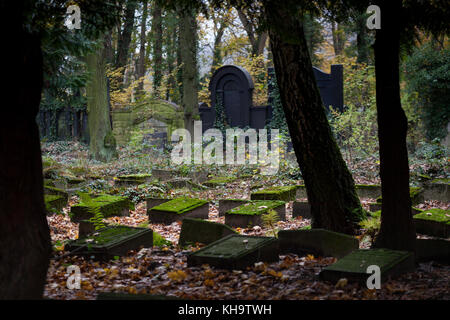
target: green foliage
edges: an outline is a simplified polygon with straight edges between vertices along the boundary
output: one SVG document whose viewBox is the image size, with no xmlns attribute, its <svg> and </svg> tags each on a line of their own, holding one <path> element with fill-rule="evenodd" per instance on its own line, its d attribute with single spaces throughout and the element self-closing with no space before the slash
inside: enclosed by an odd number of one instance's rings
<svg viewBox="0 0 450 320">
<path fill-rule="evenodd" d="M 221 99 L 220 95 L 217 95 L 215 106 L 216 117 L 215 118 L 214 124 L 214 128 L 219 129 L 222 133 L 223 136 L 227 135 L 226 134 L 226 129 L 230 127 L 228 123 L 223 105 L 222 99 Z"/>
<path fill-rule="evenodd" d="M 282 134 L 289 137 L 289 132 L 284 111 L 281 101 L 279 90 L 277 82 L 275 75 L 268 80 L 272 88 L 269 98 L 273 99 L 272 100 L 272 118 L 270 123 L 267 127 L 270 129 L 279 129 Z"/>
<path fill-rule="evenodd" d="M 105 227 L 105 224 L 103 222 L 104 217 L 102 213 L 101 212 L 100 205 L 91 198 L 88 193 L 79 192 L 77 193 L 79 196 L 81 201 L 80 202 L 81 204 L 86 205 L 88 212 L 92 214 L 93 216 L 88 220 L 95 225 L 95 230 L 97 230 Z"/>
<path fill-rule="evenodd" d="M 367 219 L 360 222 L 360 225 L 364 230 L 363 236 L 368 236 L 370 239 L 372 245 L 373 245 L 379 232 L 381 224 L 381 219 L 379 214 L 373 214 L 372 217 Z"/>
<path fill-rule="evenodd" d="M 415 111 L 419 113 L 423 119 L 426 131 L 426 137 L 431 140 L 437 138 L 441 139 L 445 137 L 447 132 L 446 127 L 450 119 L 450 48 L 444 48 L 439 50 L 430 44 L 426 44 L 413 51 L 412 55 L 407 58 L 404 64 L 404 70 L 407 90 L 411 94 L 416 92 L 418 95 L 418 103 Z"/>
<path fill-rule="evenodd" d="M 276 226 L 277 222 L 279 221 L 279 217 L 276 211 L 272 209 L 269 209 L 266 214 L 261 215 L 261 218 L 263 222 L 264 227 L 265 227 L 270 229 L 269 234 L 271 234 L 273 237 L 277 237 L 278 229 Z"/>
</svg>

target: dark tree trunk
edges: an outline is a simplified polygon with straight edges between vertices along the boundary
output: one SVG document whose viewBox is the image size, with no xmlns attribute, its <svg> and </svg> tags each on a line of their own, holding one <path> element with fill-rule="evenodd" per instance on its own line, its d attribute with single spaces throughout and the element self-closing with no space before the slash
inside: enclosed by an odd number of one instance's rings
<svg viewBox="0 0 450 320">
<path fill-rule="evenodd" d="M 40 102 L 43 83 L 43 63 L 39 39 L 24 32 L 22 24 L 22 13 L 19 8 L 21 2 L 8 2 L 0 6 L 2 39 L 14 50 L 3 50 L 4 57 L 3 75 L 9 79 L 1 85 L 2 97 L 11 97 L 11 103 L 3 114 L 4 119 L 0 128 L 0 299 L 42 299 L 51 250 L 49 229 L 44 210 L 42 166 L 39 133 L 36 120 Z"/>
<path fill-rule="evenodd" d="M 334 51 L 336 56 L 342 54 L 344 49 L 345 43 L 345 39 L 342 28 L 339 24 L 332 21 L 331 23 L 332 35 L 333 45 Z"/>
<path fill-rule="evenodd" d="M 241 22 L 247 34 L 249 41 L 251 45 L 251 56 L 258 56 L 263 54 L 265 46 L 267 41 L 268 35 L 266 32 L 257 32 L 257 26 L 253 25 L 251 19 L 245 15 L 243 11 L 237 8 L 238 15 Z"/>
<path fill-rule="evenodd" d="M 160 94 L 160 89 L 162 78 L 162 10 L 160 6 L 155 1 L 152 13 L 152 23 L 153 45 L 153 66 L 154 71 L 153 84 L 153 89 L 157 96 L 161 95 Z"/>
<path fill-rule="evenodd" d="M 354 182 L 351 174 L 348 170 L 332 134 L 315 80 L 301 21 L 292 15 L 292 10 L 289 5 L 267 0 L 265 4 L 265 14 L 268 21 L 271 47 L 280 95 L 297 159 L 304 179 L 313 218 L 312 227 L 329 229 L 334 231 L 352 234 L 358 229 L 358 222 L 365 216 L 356 193 Z"/>
<path fill-rule="evenodd" d="M 119 35 L 117 54 L 115 65 L 116 68 L 124 67 L 127 63 L 128 55 L 134 23 L 135 12 L 137 4 L 137 0 L 128 0 L 126 7 L 125 14 L 124 26 L 123 30 Z M 124 73 L 122 72 L 122 78 Z"/>
<path fill-rule="evenodd" d="M 369 57 L 369 53 L 368 34 L 366 25 L 366 21 L 367 17 L 364 13 L 360 13 L 356 18 L 357 30 L 357 62 L 360 63 L 368 63 Z"/>
<path fill-rule="evenodd" d="M 381 29 L 376 31 L 375 54 L 376 91 L 380 161 L 380 173 L 382 189 L 382 211 L 380 232 L 376 240 L 376 246 L 393 249 L 414 251 L 415 245 L 415 230 L 412 218 L 411 205 L 409 190 L 409 168 L 406 144 L 407 124 L 407 119 L 401 106 L 399 80 L 399 55 L 401 8 L 401 2 L 381 1 L 379 5 L 383 15 Z"/>
<path fill-rule="evenodd" d="M 143 1 L 142 6 L 143 6 L 142 11 L 142 16 L 140 30 L 140 46 L 139 57 L 137 67 L 137 78 L 141 80 L 137 88 L 138 96 L 143 96 L 143 85 L 144 83 L 142 78 L 145 76 L 146 69 L 145 65 L 146 51 L 146 22 L 148 13 L 147 6 L 148 6 L 147 1 Z"/>
</svg>

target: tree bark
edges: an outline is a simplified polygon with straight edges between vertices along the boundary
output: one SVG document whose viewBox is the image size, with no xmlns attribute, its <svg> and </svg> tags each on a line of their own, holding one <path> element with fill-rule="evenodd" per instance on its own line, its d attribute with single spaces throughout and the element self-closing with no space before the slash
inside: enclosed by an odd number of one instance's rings
<svg viewBox="0 0 450 320">
<path fill-rule="evenodd" d="M 339 55 L 343 54 L 343 52 L 345 44 L 345 37 L 343 33 L 343 31 L 339 23 L 335 23 L 334 21 L 331 21 L 332 36 L 333 44 L 334 51 L 336 56 Z"/>
<path fill-rule="evenodd" d="M 153 64 L 154 68 L 153 87 L 155 94 L 159 97 L 161 93 L 159 92 L 161 84 L 162 78 L 162 9 L 155 0 L 152 13 L 152 23 L 153 45 Z"/>
<path fill-rule="evenodd" d="M 241 22 L 247 34 L 249 41 L 251 45 L 251 52 L 252 56 L 258 56 L 263 54 L 265 46 L 267 41 L 268 35 L 266 32 L 262 32 L 256 33 L 257 26 L 253 25 L 251 19 L 246 16 L 243 11 L 237 8 L 238 15 Z"/>
<path fill-rule="evenodd" d="M 266 0 L 264 8 L 267 22 L 269 26 L 269 33 L 276 75 L 281 99 L 294 149 L 304 180 L 313 218 L 312 228 L 323 228 L 334 231 L 352 234 L 359 228 L 357 223 L 365 217 L 355 190 L 354 180 L 344 161 L 332 134 L 315 80 L 302 24 L 299 18 L 294 16 L 290 4 L 281 4 L 274 0 Z"/>
<path fill-rule="evenodd" d="M 105 72 L 105 49 L 102 44 L 95 52 L 89 54 L 86 58 L 87 69 L 91 77 L 86 87 L 88 115 L 89 132 L 90 136 L 90 156 L 99 161 L 107 162 L 117 157 L 116 142 L 112 132 L 110 118 L 109 105 L 107 89 L 107 80 Z"/>
<path fill-rule="evenodd" d="M 146 24 L 148 13 L 147 5 L 148 6 L 147 1 L 143 1 L 142 6 L 143 6 L 142 11 L 142 16 L 140 30 L 140 45 L 139 58 L 137 66 L 137 78 L 141 80 L 137 88 L 138 97 L 143 95 L 143 87 L 144 83 L 142 78 L 145 76 L 146 69 L 145 65 L 146 57 Z"/>
<path fill-rule="evenodd" d="M 39 134 L 36 118 L 39 108 L 43 83 L 43 65 L 40 39 L 23 31 L 23 13 L 19 10 L 21 2 L 9 2 L 1 5 L 0 29 L 2 33 L 2 39 L 15 50 L 3 50 L 6 63 L 3 67 L 3 74 L 9 80 L 1 85 L 2 95 L 6 100 L 9 96 L 12 100 L 6 102 L 8 106 L 3 113 L 4 120 L 0 128 L 0 299 L 41 299 L 43 294 L 51 250 L 50 235 L 44 208 L 42 167 Z"/>
<path fill-rule="evenodd" d="M 383 13 L 381 29 L 376 31 L 375 51 L 376 97 L 380 161 L 380 172 L 382 191 L 382 205 L 381 226 L 379 234 L 376 240 L 375 246 L 393 249 L 415 251 L 415 229 L 412 218 L 410 193 L 409 192 L 409 168 L 406 144 L 407 126 L 407 119 L 401 105 L 399 79 L 399 49 L 401 28 L 400 21 L 402 16 L 401 2 L 380 1 L 378 5 Z"/>
<path fill-rule="evenodd" d="M 194 9 L 182 11 L 180 18 L 180 39 L 182 67 L 183 90 L 182 103 L 184 114 L 184 120 L 185 128 L 193 135 L 193 123 L 198 114 L 198 92 L 197 79 L 198 75 L 196 53 L 197 55 L 197 30 L 196 13 Z"/>
<path fill-rule="evenodd" d="M 126 67 L 125 66 L 127 63 L 129 49 L 131 41 L 131 35 L 133 30 L 135 13 L 137 2 L 136 0 L 128 0 L 126 7 L 125 14 L 124 27 L 121 33 L 119 31 L 119 36 L 117 54 L 115 65 L 116 68 Z M 121 80 L 123 81 L 124 70 L 123 70 Z"/>
</svg>

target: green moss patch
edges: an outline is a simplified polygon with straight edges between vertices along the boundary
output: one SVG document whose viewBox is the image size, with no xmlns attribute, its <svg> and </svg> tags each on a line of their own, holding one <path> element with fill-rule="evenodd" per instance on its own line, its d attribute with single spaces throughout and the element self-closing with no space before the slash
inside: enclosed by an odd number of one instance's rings
<svg viewBox="0 0 450 320">
<path fill-rule="evenodd" d="M 285 204 L 285 201 L 271 200 L 254 200 L 234 208 L 226 212 L 226 214 L 247 215 L 260 215 L 267 212 L 268 210 L 273 209 Z"/>
<path fill-rule="evenodd" d="M 166 246 L 170 246 L 173 244 L 168 240 L 167 240 L 162 236 L 156 232 L 153 232 L 153 246 L 157 246 L 159 247 Z"/>
<path fill-rule="evenodd" d="M 129 175 L 122 175 L 115 178 L 116 183 L 123 184 L 141 184 L 147 182 L 152 178 L 151 174 L 131 174 Z"/>
<path fill-rule="evenodd" d="M 339 260 L 335 263 L 323 269 L 320 275 L 322 279 L 329 281 L 335 282 L 342 278 L 346 278 L 351 281 L 356 281 L 365 283 L 370 275 L 367 272 L 367 268 L 372 265 L 376 265 L 380 268 L 381 276 L 381 281 L 385 281 L 390 276 L 396 276 L 403 273 L 413 271 L 415 267 L 414 254 L 410 252 L 384 249 L 377 249 L 361 250 L 352 251 L 353 252 Z"/>
<path fill-rule="evenodd" d="M 125 197 L 103 194 L 91 199 L 91 203 L 80 203 L 71 207 L 72 221 L 78 221 L 88 219 L 93 216 L 90 212 L 90 207 L 99 207 L 101 212 L 104 217 L 121 216 L 125 214 L 129 214 L 129 210 L 134 210 L 134 205 L 132 201 Z"/>
<path fill-rule="evenodd" d="M 44 195 L 44 201 L 47 213 L 56 212 L 60 212 L 64 207 L 67 203 L 67 199 L 60 195 Z"/>
<path fill-rule="evenodd" d="M 256 191 L 251 193 L 251 200 L 276 200 L 291 201 L 295 200 L 296 196 L 296 191 L 299 186 L 279 186 L 275 187 L 271 187 Z"/>
<path fill-rule="evenodd" d="M 414 216 L 414 219 L 430 220 L 431 221 L 442 223 L 449 225 L 450 225 L 450 210 L 445 210 L 437 208 L 433 208 L 433 209 L 426 210 Z"/>
<path fill-rule="evenodd" d="M 444 210 L 436 208 L 423 211 L 417 214 L 413 217 L 417 233 L 424 234 L 432 236 L 446 238 L 450 236 L 450 210 Z"/>
<path fill-rule="evenodd" d="M 214 178 L 204 182 L 205 185 L 213 187 L 219 185 L 223 185 L 234 181 L 237 179 L 234 177 L 216 177 Z"/>
<path fill-rule="evenodd" d="M 101 229 L 94 233 L 82 238 L 78 239 L 77 243 L 81 245 L 86 244 L 90 244 L 93 246 L 99 245 L 103 245 L 114 242 L 118 242 L 132 235 L 139 233 L 142 229 L 137 228 L 133 228 L 125 226 L 115 226 Z"/>
<path fill-rule="evenodd" d="M 189 198 L 183 197 L 185 198 L 179 198 L 168 201 L 161 204 L 152 208 L 152 210 L 181 214 L 192 210 L 208 203 L 208 201 L 204 200 Z"/>
</svg>

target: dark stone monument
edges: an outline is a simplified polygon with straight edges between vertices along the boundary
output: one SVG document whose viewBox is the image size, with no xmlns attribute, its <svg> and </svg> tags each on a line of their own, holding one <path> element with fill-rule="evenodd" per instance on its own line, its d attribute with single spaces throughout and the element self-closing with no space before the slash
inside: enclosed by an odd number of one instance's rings
<svg viewBox="0 0 450 320">
<path fill-rule="evenodd" d="M 241 67 L 232 65 L 226 65 L 216 70 L 211 79 L 209 87 L 211 100 L 211 107 L 204 103 L 199 105 L 199 111 L 201 118 L 203 127 L 203 131 L 213 127 L 216 116 L 216 105 L 219 100 L 222 104 L 227 122 L 231 127 L 262 129 L 270 122 L 272 115 L 271 99 L 267 100 L 269 105 L 265 106 L 253 106 L 253 102 L 252 98 L 254 86 L 251 76 L 246 70 Z M 331 106 L 335 109 L 342 111 L 343 107 L 343 65 L 332 65 L 330 74 L 324 72 L 314 67 L 313 69 L 317 84 L 324 104 L 327 109 Z M 274 77 L 274 69 L 269 67 L 268 72 L 269 77 Z M 269 84 L 269 92 L 273 86 Z"/>
</svg>

